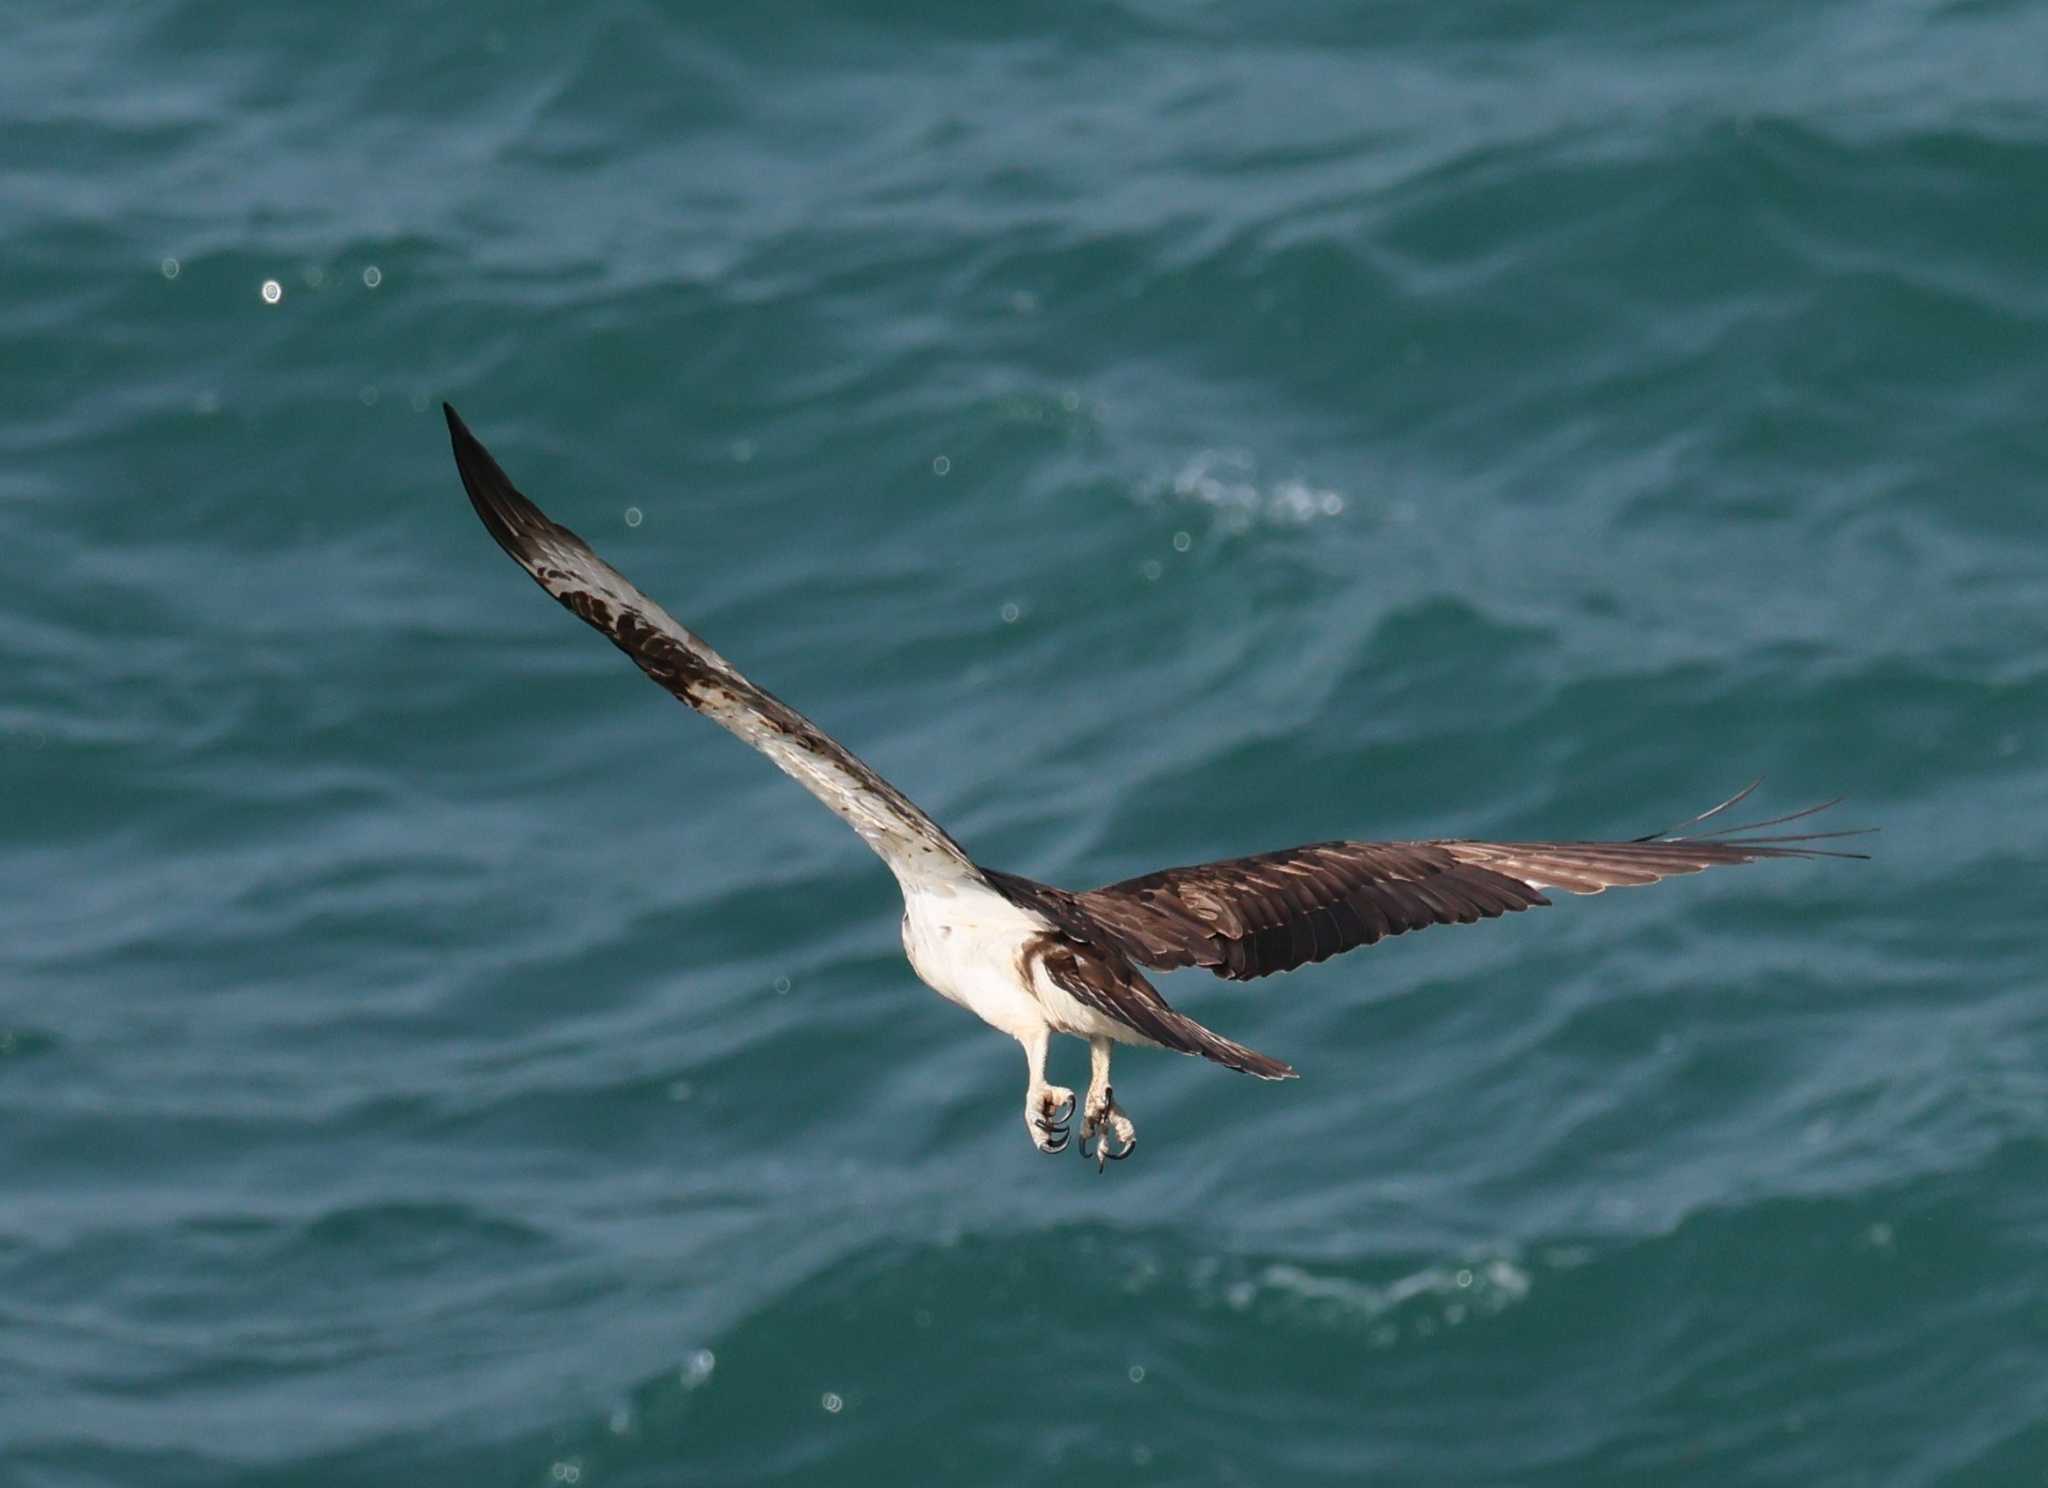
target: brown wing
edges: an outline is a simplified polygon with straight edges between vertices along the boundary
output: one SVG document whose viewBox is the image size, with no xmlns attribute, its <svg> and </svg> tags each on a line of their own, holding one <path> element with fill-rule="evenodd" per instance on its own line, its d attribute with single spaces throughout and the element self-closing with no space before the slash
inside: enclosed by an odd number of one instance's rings
<svg viewBox="0 0 2048 1488">
<path fill-rule="evenodd" d="M 1834 801 L 1783 817 L 1699 835 L 1662 835 L 1622 842 L 1499 843 L 1461 840 L 1319 843 L 1243 858 L 1162 870 L 1074 896 L 1076 903 L 1140 964 L 1157 968 L 1201 966 L 1224 978 L 1243 980 L 1291 969 L 1403 932 L 1441 924 L 1466 924 L 1549 903 L 1544 889 L 1587 894 L 1759 859 L 1867 856 L 1813 847 L 1815 841 L 1857 834 L 1836 832 L 1753 837 L 1736 835 L 1814 814 Z M 1695 825 L 1747 796 L 1755 784 L 1687 825 Z"/>
</svg>

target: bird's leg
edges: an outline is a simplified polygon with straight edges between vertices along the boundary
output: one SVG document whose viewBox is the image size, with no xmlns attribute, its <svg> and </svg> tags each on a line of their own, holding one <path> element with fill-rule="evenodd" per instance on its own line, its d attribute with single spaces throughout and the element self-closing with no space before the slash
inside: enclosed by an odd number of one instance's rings
<svg viewBox="0 0 2048 1488">
<path fill-rule="evenodd" d="M 1072 1090 L 1046 1083 L 1045 1073 L 1050 1031 L 1042 1027 L 1023 1040 L 1030 1073 L 1025 1106 L 1025 1122 L 1033 1143 L 1041 1153 L 1055 1154 L 1065 1151 L 1070 1139 L 1070 1123 L 1076 1103 Z"/>
<path fill-rule="evenodd" d="M 1135 1126 L 1115 1102 L 1109 1079 L 1111 1043 L 1107 1038 L 1093 1038 L 1091 1042 L 1091 1080 L 1084 1107 L 1084 1123 L 1080 1147 L 1083 1157 L 1094 1155 L 1102 1172 L 1108 1161 L 1126 1159 L 1135 1147 Z M 1087 1150 L 1090 1139 L 1097 1143 L 1093 1154 Z M 1112 1149 L 1112 1138 L 1118 1146 Z"/>
</svg>

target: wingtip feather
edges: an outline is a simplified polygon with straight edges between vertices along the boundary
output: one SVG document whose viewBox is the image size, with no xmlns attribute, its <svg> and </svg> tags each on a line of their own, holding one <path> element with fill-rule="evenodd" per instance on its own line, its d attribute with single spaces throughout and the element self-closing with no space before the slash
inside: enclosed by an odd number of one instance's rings
<svg viewBox="0 0 2048 1488">
<path fill-rule="evenodd" d="M 1689 830 L 1748 798 L 1763 781 L 1761 775 L 1734 796 L 1694 818 L 1664 832 L 1633 839 L 1636 844 L 1714 844 L 1734 848 L 1758 849 L 1758 857 L 1833 857 L 1866 859 L 1871 855 L 1807 847 L 1803 844 L 1875 833 L 1875 827 L 1818 832 L 1786 833 L 1758 836 L 1750 834 L 1820 814 L 1840 805 L 1848 798 L 1842 794 L 1813 805 L 1770 818 L 1695 832 Z"/>
<path fill-rule="evenodd" d="M 477 438 L 451 404 L 444 401 L 443 408 L 449 429 L 453 454 L 464 488 L 477 515 L 491 536 L 507 554 L 531 572 L 531 539 L 557 527 L 520 492 L 486 446 Z"/>
<path fill-rule="evenodd" d="M 468 467 L 477 463 L 477 456 L 495 468 L 495 463 L 486 448 L 469 427 L 452 404 L 444 401 L 442 405 L 458 467 L 464 470 L 466 483 L 469 475 Z M 502 479 L 502 469 L 497 472 Z"/>
</svg>

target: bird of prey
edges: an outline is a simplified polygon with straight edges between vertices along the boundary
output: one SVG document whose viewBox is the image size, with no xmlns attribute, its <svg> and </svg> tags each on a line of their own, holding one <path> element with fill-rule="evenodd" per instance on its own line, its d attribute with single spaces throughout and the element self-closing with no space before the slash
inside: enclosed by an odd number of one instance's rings
<svg viewBox="0 0 2048 1488">
<path fill-rule="evenodd" d="M 456 463 L 474 509 L 493 538 L 549 595 L 608 638 L 660 687 L 767 756 L 849 824 L 894 873 L 903 894 L 902 942 L 911 967 L 935 991 L 1021 1043 L 1029 1066 L 1023 1121 L 1037 1150 L 1053 1155 L 1068 1148 L 1077 1097 L 1045 1076 L 1050 1037 L 1057 1032 L 1088 1041 L 1092 1078 L 1080 1105 L 1080 1151 L 1099 1166 L 1131 1155 L 1137 1132 L 1110 1085 L 1111 1046 L 1120 1042 L 1196 1055 L 1265 1080 L 1294 1078 L 1290 1065 L 1213 1032 L 1170 1006 L 1140 970 L 1200 967 L 1224 979 L 1248 979 L 1282 972 L 1426 926 L 1470 923 L 1549 904 L 1546 889 L 1582 895 L 1760 859 L 1864 856 L 1813 845 L 1848 832 L 1754 834 L 1824 809 L 1834 802 L 1739 827 L 1673 831 L 1625 841 L 1497 842 L 1467 840 L 1327 841 L 1234 859 L 1166 869 L 1080 893 L 979 866 L 950 835 L 881 776 L 790 706 L 754 683 L 524 496 L 452 408 L 444 404 Z M 1747 796 L 1751 787 L 1682 826 L 1693 829 Z"/>
</svg>

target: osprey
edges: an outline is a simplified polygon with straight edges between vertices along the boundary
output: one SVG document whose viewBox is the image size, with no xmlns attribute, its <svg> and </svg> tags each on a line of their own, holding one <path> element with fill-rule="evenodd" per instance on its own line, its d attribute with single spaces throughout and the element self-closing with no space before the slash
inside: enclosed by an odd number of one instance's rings
<svg viewBox="0 0 2048 1488">
<path fill-rule="evenodd" d="M 1134 1151 L 1137 1133 L 1109 1083 L 1112 1045 L 1122 1043 L 1189 1053 L 1270 1081 L 1295 1077 L 1290 1065 L 1219 1035 L 1172 1008 L 1139 970 L 1197 967 L 1236 981 L 1290 970 L 1393 935 L 1438 924 L 1466 924 L 1548 904 L 1547 888 L 1581 895 L 1766 858 L 1862 857 L 1811 845 L 1850 832 L 1744 835 L 1824 810 L 1835 801 L 1769 820 L 1697 833 L 1673 832 L 1615 842 L 1333 841 L 1155 872 L 1078 894 L 977 865 L 950 835 L 881 776 L 791 707 L 751 681 L 520 493 L 451 406 L 444 404 L 456 463 L 474 509 L 496 542 L 556 600 L 605 635 L 657 684 L 767 756 L 849 824 L 892 870 L 903 893 L 902 942 L 913 971 L 934 990 L 1020 1042 L 1028 1063 L 1024 1124 L 1038 1151 L 1055 1155 L 1068 1147 L 1077 1097 L 1046 1079 L 1047 1048 L 1055 1032 L 1085 1039 L 1091 1050 L 1091 1082 L 1080 1104 L 1080 1151 L 1102 1167 Z M 1690 829 L 1747 797 L 1753 785 L 1683 826 Z"/>
</svg>

